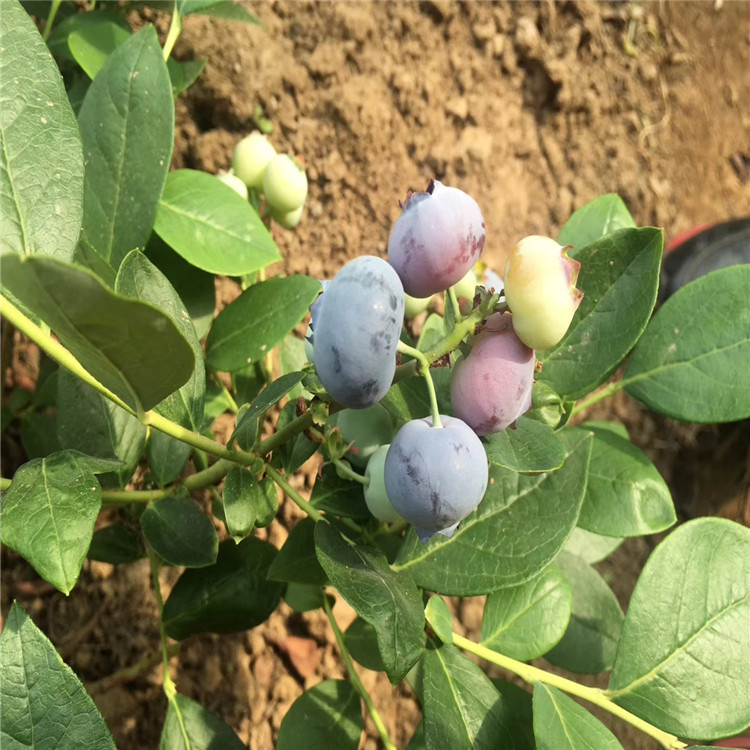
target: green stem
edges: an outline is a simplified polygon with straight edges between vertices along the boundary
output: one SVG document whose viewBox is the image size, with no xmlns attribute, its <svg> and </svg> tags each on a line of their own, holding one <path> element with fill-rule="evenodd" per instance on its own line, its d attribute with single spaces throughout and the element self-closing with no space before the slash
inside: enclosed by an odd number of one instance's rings
<svg viewBox="0 0 750 750">
<path fill-rule="evenodd" d="M 291 438 L 308 429 L 313 423 L 313 413 L 309 410 L 293 420 L 283 428 L 259 443 L 257 447 L 257 454 L 263 456 L 271 452 L 276 448 L 285 443 Z"/>
<path fill-rule="evenodd" d="M 54 21 L 62 1 L 63 0 L 52 0 L 49 14 L 46 20 L 42 36 L 45 43 L 49 38 Z"/>
<path fill-rule="evenodd" d="M 427 386 L 430 400 L 432 415 L 433 427 L 438 428 L 442 428 L 442 423 L 440 417 L 436 393 L 430 371 L 430 363 L 427 358 L 422 352 L 399 341 L 398 346 L 398 351 L 413 357 L 418 361 L 417 373 L 422 375 L 425 379 Z"/>
<path fill-rule="evenodd" d="M 358 473 L 346 462 L 339 459 L 334 459 L 333 464 L 335 465 L 340 476 L 343 476 L 361 484 L 364 486 L 369 486 L 370 482 L 369 478 Z"/>
<path fill-rule="evenodd" d="M 344 640 L 343 635 L 337 624 L 327 595 L 324 592 L 323 601 L 324 609 L 331 625 L 336 641 L 341 653 L 352 683 L 363 700 L 384 745 L 385 750 L 397 750 L 396 746 L 391 741 L 384 723 L 371 698 L 355 669 L 354 665 Z"/>
<path fill-rule="evenodd" d="M 325 520 L 324 516 L 308 501 L 303 498 L 289 483 L 285 477 L 270 464 L 265 467 L 266 472 L 272 479 L 286 494 L 291 500 L 311 518 L 315 521 L 320 521 Z"/>
<path fill-rule="evenodd" d="M 577 402 L 573 407 L 571 411 L 571 417 L 597 403 L 613 395 L 623 388 L 629 381 L 621 379 L 613 382 L 604 387 L 582 400 Z"/>
<path fill-rule="evenodd" d="M 170 656 L 167 641 L 167 636 L 163 621 L 163 612 L 164 606 L 158 573 L 160 567 L 160 563 L 155 553 L 149 549 L 149 557 L 159 616 L 160 638 L 164 674 L 163 681 L 163 690 L 169 702 L 175 711 L 186 750 L 191 750 L 191 744 L 179 705 L 176 700 L 177 691 L 176 686 L 169 673 L 169 664 Z"/>
<path fill-rule="evenodd" d="M 173 48 L 182 30 L 182 18 L 177 9 L 177 2 L 175 1 L 174 7 L 168 32 L 163 49 L 163 58 L 166 62 L 169 58 Z"/>
<path fill-rule="evenodd" d="M 93 682 L 85 683 L 89 692 L 96 691 L 103 692 L 116 685 L 133 681 L 150 669 L 156 666 L 163 661 L 161 649 L 159 652 L 143 658 L 132 665 L 119 670 L 107 676 Z M 167 651 L 170 658 L 178 654 L 181 647 L 181 643 L 176 643 L 169 646 Z"/>
<path fill-rule="evenodd" d="M 453 287 L 449 287 L 446 291 L 447 302 L 449 302 L 452 307 L 453 311 L 454 325 L 461 321 L 461 316 L 460 307 L 456 295 L 455 291 Z"/>
<path fill-rule="evenodd" d="M 475 643 L 453 632 L 453 643 L 466 651 L 512 672 L 531 685 L 539 682 L 550 685 L 595 705 L 624 720 L 654 739 L 667 750 L 679 750 L 686 747 L 677 737 L 659 729 L 621 707 L 612 701 L 598 688 L 588 687 L 530 665 L 515 660 Z"/>
</svg>

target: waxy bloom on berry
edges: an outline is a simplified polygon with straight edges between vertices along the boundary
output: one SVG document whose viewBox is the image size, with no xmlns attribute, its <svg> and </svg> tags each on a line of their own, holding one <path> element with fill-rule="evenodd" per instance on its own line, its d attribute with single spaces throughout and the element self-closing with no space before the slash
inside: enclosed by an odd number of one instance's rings
<svg viewBox="0 0 750 750">
<path fill-rule="evenodd" d="M 544 350 L 557 344 L 565 335 L 583 295 L 575 286 L 581 264 L 567 256 L 567 249 L 550 238 L 533 235 L 523 239 L 513 248 L 505 268 L 504 289 L 507 302 L 513 316 L 513 326 L 518 337 L 529 347 L 536 350 Z"/>
</svg>

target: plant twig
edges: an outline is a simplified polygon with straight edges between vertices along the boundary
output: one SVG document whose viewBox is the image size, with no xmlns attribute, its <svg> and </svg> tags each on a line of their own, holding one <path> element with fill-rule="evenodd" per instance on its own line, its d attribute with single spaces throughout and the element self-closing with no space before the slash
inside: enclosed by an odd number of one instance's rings
<svg viewBox="0 0 750 750">
<path fill-rule="evenodd" d="M 63 0 L 52 0 L 49 13 L 47 17 L 42 35 L 43 40 L 47 42 L 49 38 L 53 24 L 62 1 Z"/>
<path fill-rule="evenodd" d="M 325 520 L 324 516 L 308 501 L 303 498 L 289 483 L 285 477 L 270 464 L 265 467 L 266 472 L 271 478 L 286 494 L 291 500 L 311 518 L 315 521 Z"/>
<path fill-rule="evenodd" d="M 363 700 L 386 750 L 397 750 L 396 746 L 391 741 L 386 728 L 370 696 L 356 671 L 341 631 L 338 626 L 332 611 L 328 597 L 324 591 L 323 600 L 323 605 L 333 631 L 335 638 L 353 685 Z"/>
<path fill-rule="evenodd" d="M 436 428 L 442 428 L 442 423 L 440 417 L 436 393 L 430 371 L 430 362 L 422 352 L 399 341 L 398 346 L 398 352 L 412 356 L 418 362 L 417 373 L 423 376 L 426 382 L 431 406 L 433 425 Z"/>
<path fill-rule="evenodd" d="M 588 687 L 530 665 L 517 661 L 460 636 L 453 632 L 453 644 L 475 655 L 512 672 L 531 685 L 540 682 L 554 687 L 583 699 L 622 719 L 656 740 L 665 750 L 679 750 L 688 747 L 675 736 L 663 731 L 628 711 L 612 701 L 598 688 Z"/>
<path fill-rule="evenodd" d="M 90 682 L 86 685 L 89 692 L 105 692 L 116 685 L 131 682 L 160 663 L 163 657 L 161 649 L 160 650 L 138 661 L 130 666 L 121 669 L 96 681 Z M 181 648 L 182 643 L 178 642 L 168 646 L 167 653 L 170 658 L 178 654 Z"/>
<path fill-rule="evenodd" d="M 175 1 L 173 11 L 171 18 L 170 25 L 163 49 L 163 58 L 165 62 L 169 59 L 173 48 L 182 30 L 182 18 L 180 13 L 178 12 L 176 0 Z"/>
</svg>

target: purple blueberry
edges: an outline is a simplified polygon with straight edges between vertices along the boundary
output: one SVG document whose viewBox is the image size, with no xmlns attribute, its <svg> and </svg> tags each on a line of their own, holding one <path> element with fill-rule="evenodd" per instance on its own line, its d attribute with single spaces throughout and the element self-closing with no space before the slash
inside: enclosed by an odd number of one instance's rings
<svg viewBox="0 0 750 750">
<path fill-rule="evenodd" d="M 397 348 L 404 314 L 404 295 L 401 283 L 393 268 L 385 261 L 373 256 L 361 256 L 345 265 L 326 288 L 319 307 L 314 312 L 314 327 L 313 357 L 318 376 L 331 397 L 344 406 L 355 409 L 363 409 L 380 401 L 389 389 L 395 372 Z"/>
<path fill-rule="evenodd" d="M 521 342 L 513 329 L 512 318 L 509 314 L 498 313 L 488 318 L 482 330 L 469 341 L 471 348 L 470 353 L 455 365 L 451 379 L 451 398 L 454 414 L 465 422 L 479 435 L 488 435 L 501 431 L 516 421 L 531 405 L 531 395 L 535 366 L 534 351 Z"/>
<path fill-rule="evenodd" d="M 460 522 L 476 508 L 484 496 L 488 481 L 488 463 L 483 445 L 471 428 L 460 419 L 441 415 L 442 428 L 434 428 L 431 417 L 410 421 L 399 430 L 392 442 L 385 461 L 385 485 L 388 497 L 395 511 L 414 526 L 420 540 L 426 543 L 436 532 L 450 538 Z"/>
<path fill-rule="evenodd" d="M 410 194 L 403 207 L 403 212 L 395 223 L 389 240 L 388 259 L 401 279 L 405 292 L 415 297 L 426 297 L 445 290 L 462 279 L 478 260 L 485 243 L 485 226 L 479 206 L 471 197 L 459 189 L 445 186 L 434 179 L 429 185 L 426 192 Z"/>
</svg>

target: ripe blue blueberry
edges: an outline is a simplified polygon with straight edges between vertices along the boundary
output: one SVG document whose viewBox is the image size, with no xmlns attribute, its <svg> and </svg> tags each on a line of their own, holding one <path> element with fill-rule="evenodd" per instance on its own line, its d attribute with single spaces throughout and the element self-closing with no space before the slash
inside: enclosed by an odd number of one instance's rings
<svg viewBox="0 0 750 750">
<path fill-rule="evenodd" d="M 403 212 L 396 221 L 389 240 L 388 259 L 401 279 L 405 292 L 415 297 L 427 297 L 434 293 L 441 292 L 462 279 L 478 260 L 485 243 L 485 226 L 479 206 L 467 193 L 432 180 L 426 192 L 409 194 L 403 206 Z"/>
<path fill-rule="evenodd" d="M 388 497 L 395 511 L 414 526 L 421 541 L 426 542 L 436 533 L 451 537 L 462 520 L 477 507 L 484 495 L 488 480 L 488 463 L 483 445 L 471 428 L 458 418 L 440 415 L 443 428 L 434 428 L 431 417 L 410 421 L 399 430 L 392 442 L 385 461 L 385 485 Z"/>
<path fill-rule="evenodd" d="M 404 297 L 402 285 L 396 273 L 388 263 L 374 256 L 361 256 L 345 265 L 326 288 L 319 308 L 315 311 L 313 353 L 315 367 L 322 384 L 334 400 L 349 408 L 362 409 L 379 402 L 389 389 L 395 372 L 397 348 L 404 314 Z"/>
</svg>

